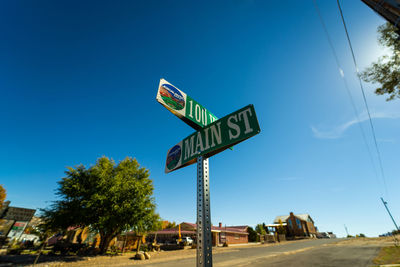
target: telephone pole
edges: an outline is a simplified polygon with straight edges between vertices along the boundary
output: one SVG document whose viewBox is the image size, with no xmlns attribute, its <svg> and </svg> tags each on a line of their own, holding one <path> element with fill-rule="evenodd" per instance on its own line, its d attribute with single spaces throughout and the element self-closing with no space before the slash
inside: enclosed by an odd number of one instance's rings
<svg viewBox="0 0 400 267">
<path fill-rule="evenodd" d="M 395 226 L 398 231 L 400 230 L 391 214 L 387 206 L 387 201 L 386 203 L 382 197 L 381 196 L 381 200 L 385 207 Z"/>
<path fill-rule="evenodd" d="M 344 226 L 345 230 L 347 234 L 348 237 L 349 235 L 348 230 L 345 224 Z"/>
</svg>

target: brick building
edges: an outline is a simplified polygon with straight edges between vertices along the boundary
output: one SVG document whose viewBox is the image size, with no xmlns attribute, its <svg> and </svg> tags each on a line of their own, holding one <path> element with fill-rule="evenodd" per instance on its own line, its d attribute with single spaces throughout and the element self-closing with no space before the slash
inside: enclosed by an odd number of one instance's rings
<svg viewBox="0 0 400 267">
<path fill-rule="evenodd" d="M 248 226 L 222 226 L 222 223 L 219 223 L 218 227 L 216 227 L 212 226 L 213 241 L 213 245 L 218 245 L 223 244 L 226 242 L 228 244 L 239 244 L 248 243 L 248 234 L 247 230 Z"/>
<path fill-rule="evenodd" d="M 293 212 L 289 212 L 291 214 L 282 216 L 277 216 L 274 221 L 274 224 L 277 224 L 285 222 L 286 234 L 287 237 L 310 237 L 315 238 L 317 233 L 317 228 L 314 224 L 313 220 L 309 214 L 293 214 Z"/>
</svg>

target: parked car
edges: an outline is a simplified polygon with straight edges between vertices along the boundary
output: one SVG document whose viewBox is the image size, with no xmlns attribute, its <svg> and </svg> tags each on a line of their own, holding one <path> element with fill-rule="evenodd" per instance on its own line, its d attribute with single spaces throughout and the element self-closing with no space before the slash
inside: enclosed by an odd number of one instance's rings
<svg viewBox="0 0 400 267">
<path fill-rule="evenodd" d="M 192 245 L 194 241 L 191 237 L 182 237 L 182 239 L 179 243 L 179 241 L 177 238 L 177 243 L 179 244 L 188 245 Z"/>
<path fill-rule="evenodd" d="M 317 234 L 317 238 L 331 238 L 329 234 L 326 232 L 318 232 Z"/>
</svg>

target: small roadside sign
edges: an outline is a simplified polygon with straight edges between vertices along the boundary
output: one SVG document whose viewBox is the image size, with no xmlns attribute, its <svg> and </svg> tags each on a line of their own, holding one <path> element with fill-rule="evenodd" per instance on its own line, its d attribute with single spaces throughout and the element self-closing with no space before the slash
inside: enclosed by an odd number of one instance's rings
<svg viewBox="0 0 400 267">
<path fill-rule="evenodd" d="M 209 157 L 218 153 L 259 133 L 260 129 L 256 115 L 255 110 L 253 105 L 248 105 L 210 124 L 190 135 L 168 150 L 166 162 L 165 171 L 167 173 L 192 164 L 196 162 L 196 158 L 200 156 Z"/>
<path fill-rule="evenodd" d="M 160 81 L 157 93 L 156 100 L 165 107 L 172 113 L 177 116 L 190 126 L 196 130 L 198 130 L 204 127 L 217 120 L 218 118 L 213 114 L 185 93 L 170 83 L 163 79 L 160 79 Z"/>
<path fill-rule="evenodd" d="M 28 222 L 22 222 L 18 221 L 14 223 L 12 227 L 12 230 L 22 230 L 26 227 L 27 223 Z"/>
</svg>

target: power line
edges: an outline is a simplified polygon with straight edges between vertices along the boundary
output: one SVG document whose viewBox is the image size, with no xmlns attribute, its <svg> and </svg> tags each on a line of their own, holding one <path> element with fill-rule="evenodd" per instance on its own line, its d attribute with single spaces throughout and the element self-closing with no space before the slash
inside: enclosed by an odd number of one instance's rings
<svg viewBox="0 0 400 267">
<path fill-rule="evenodd" d="M 360 120 L 355 103 L 348 85 L 346 77 L 344 76 L 344 72 L 342 68 L 335 49 L 333 43 L 326 26 L 316 0 L 313 0 L 319 19 L 324 31 L 330 47 L 332 52 L 341 77 L 342 77 L 347 94 L 349 98 L 356 118 L 359 123 L 358 123 L 364 143 L 366 147 L 369 157 L 371 161 L 374 173 L 377 180 L 379 183 L 379 180 L 372 154 L 369 146 L 367 140 L 365 132 Z"/>
<path fill-rule="evenodd" d="M 337 0 L 337 4 L 340 12 L 341 18 L 345 31 L 347 39 L 351 52 L 354 65 L 356 70 L 357 76 L 362 94 L 364 103 L 367 111 L 368 116 L 374 142 L 377 153 L 381 174 L 384 184 L 386 195 L 388 195 L 386 182 L 382 161 L 380 151 L 377 143 L 374 126 L 372 120 L 370 113 L 368 104 L 366 98 L 359 71 L 355 56 L 351 42 L 347 28 L 342 10 L 339 0 Z"/>
</svg>

